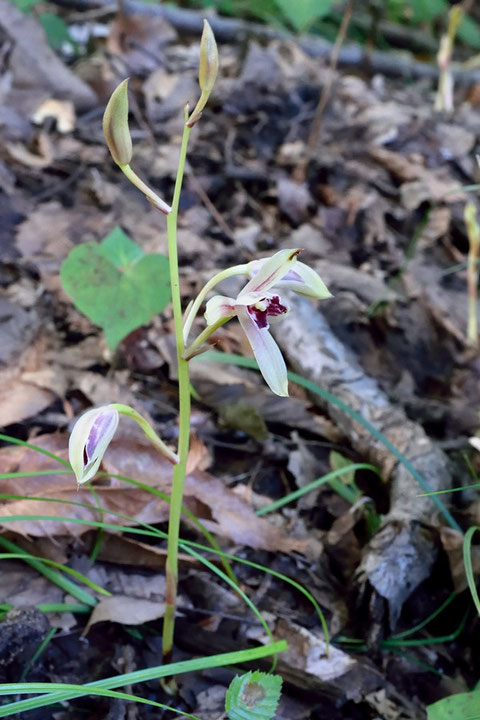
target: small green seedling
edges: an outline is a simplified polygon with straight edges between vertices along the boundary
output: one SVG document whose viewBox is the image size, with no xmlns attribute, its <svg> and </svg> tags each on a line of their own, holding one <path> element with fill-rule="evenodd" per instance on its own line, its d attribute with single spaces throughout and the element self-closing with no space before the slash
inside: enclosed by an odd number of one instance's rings
<svg viewBox="0 0 480 720">
<path fill-rule="evenodd" d="M 270 720 L 274 717 L 280 697 L 282 684 L 282 678 L 277 675 L 255 671 L 234 678 L 228 688 L 225 700 L 225 709 L 229 720 Z"/>
<path fill-rule="evenodd" d="M 130 332 L 147 323 L 167 306 L 171 296 L 168 257 L 157 253 L 147 254 L 117 226 L 101 243 L 88 242 L 74 248 L 61 266 L 60 278 L 65 292 L 72 298 L 74 305 L 94 323 L 103 329 L 108 346 L 113 350 Z"/>
</svg>

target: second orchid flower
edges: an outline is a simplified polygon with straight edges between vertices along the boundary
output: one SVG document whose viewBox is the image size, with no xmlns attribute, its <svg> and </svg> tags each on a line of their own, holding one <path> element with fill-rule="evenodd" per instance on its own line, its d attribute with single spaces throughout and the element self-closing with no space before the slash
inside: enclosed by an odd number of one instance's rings
<svg viewBox="0 0 480 720">
<path fill-rule="evenodd" d="M 286 249 L 278 252 L 270 258 L 249 263 L 247 271 L 251 278 L 236 298 L 218 295 L 210 299 L 206 306 L 205 317 L 208 327 L 218 326 L 229 319 L 237 317 L 246 335 L 264 379 L 273 392 L 281 396 L 288 396 L 287 370 L 281 351 L 269 331 L 269 323 L 287 313 L 289 309 L 288 304 L 277 291 L 291 290 L 301 295 L 319 299 L 329 298 L 331 294 L 317 273 L 309 267 L 296 259 L 301 249 Z"/>
</svg>

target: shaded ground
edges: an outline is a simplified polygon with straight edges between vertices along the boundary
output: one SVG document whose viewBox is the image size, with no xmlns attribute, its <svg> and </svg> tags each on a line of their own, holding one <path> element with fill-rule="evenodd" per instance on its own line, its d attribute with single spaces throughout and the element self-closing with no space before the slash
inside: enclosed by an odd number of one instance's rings
<svg viewBox="0 0 480 720">
<path fill-rule="evenodd" d="M 433 113 L 431 81 L 407 84 L 361 73 L 336 75 L 317 146 L 302 184 L 295 179 L 327 70 L 288 41 L 221 45 L 221 78 L 192 139 L 179 228 L 182 286 L 185 306 L 215 270 L 287 247 L 304 247 L 303 259 L 318 269 L 335 297 L 318 305 L 292 302 L 292 314 L 277 329 L 277 339 L 291 365 L 366 417 L 437 490 L 473 483 L 469 467 L 477 465 L 467 439 L 477 431 L 480 402 L 478 354 L 466 343 L 467 293 L 464 266 L 468 245 L 463 216 L 467 195 L 459 187 L 480 181 L 476 157 L 479 114 L 472 88 L 460 89 L 452 118 Z M 321 625 L 309 602 L 283 582 L 244 565 L 234 566 L 243 588 L 265 615 L 276 638 L 287 638 L 290 648 L 278 665 L 286 686 L 278 718 L 389 719 L 424 718 L 427 703 L 473 686 L 478 678 L 478 627 L 463 572 L 460 534 L 427 498 L 420 499 L 418 483 L 377 437 L 337 408 L 292 384 L 290 399 L 273 398 L 254 372 L 198 361 L 194 365 L 193 437 L 185 502 L 228 551 L 288 575 L 308 588 L 325 613 L 334 644 L 327 661 Z M 122 177 L 108 157 L 101 130 L 102 109 L 117 80 L 130 75 L 134 166 L 167 200 L 172 194 L 184 104 L 197 98 L 198 38 L 181 36 L 164 21 L 142 15 L 87 21 L 86 29 L 107 39 L 90 38 L 92 52 L 71 71 L 51 55 L 33 20 L 19 22 L 18 10 L 0 3 L 0 40 L 5 59 L 0 130 L 1 226 L 1 425 L 6 433 L 65 456 L 72 419 L 89 406 L 124 401 L 151 417 L 165 441 L 176 444 L 176 400 L 171 309 L 130 335 L 112 355 L 100 331 L 73 307 L 58 281 L 61 263 L 76 244 L 102 238 L 118 225 L 147 252 L 166 252 L 166 223 Z M 67 563 L 113 593 L 117 600 L 84 628 L 89 615 L 47 615 L 58 632 L 28 674 L 29 680 L 79 683 L 159 663 L 165 547 L 133 535 L 104 535 L 94 564 L 89 558 L 97 533 L 63 521 L 30 519 L 9 523 L 8 516 L 47 514 L 38 500 L 6 500 L 0 510 L 5 537 L 34 553 Z M 186 555 L 182 558 L 176 658 L 229 651 L 266 638 L 238 596 Z M 27 472 L 23 479 L 0 479 L 0 492 L 95 504 L 88 489 L 77 492 L 69 475 L 27 476 L 30 471 L 56 468 L 48 459 L 23 447 L 0 450 L 0 472 Z M 129 426 L 110 448 L 102 468 L 169 492 L 170 470 Z M 0 626 L 0 678 L 13 683 L 48 629 L 44 615 L 31 610 Z M 121 481 L 103 477 L 97 488 L 106 521 L 129 525 L 108 512 L 119 512 L 166 529 L 167 503 Z M 69 601 L 62 591 L 16 560 L 3 564 L 1 601 L 19 607 Z M 213 670 L 181 679 L 179 708 L 207 719 L 220 717 L 231 670 Z M 338 466 L 343 458 L 378 466 L 382 479 L 365 469 L 334 487 L 327 484 L 266 518 L 254 512 Z M 145 706 L 134 708 L 97 699 L 31 713 L 31 718 L 123 718 L 160 716 Z M 454 520 L 464 529 L 478 522 L 479 505 L 475 489 L 452 495 Z M 232 321 L 218 332 L 217 350 L 250 354 L 238 325 Z M 459 592 L 437 619 L 402 640 L 393 636 L 416 627 L 455 592 Z M 137 693 L 165 702 L 156 682 L 136 688 Z M 70 516 L 73 507 L 58 503 L 48 507 L 48 515 Z M 96 521 L 98 511 L 75 508 L 75 517 Z M 185 524 L 184 537 L 200 539 L 193 528 Z M 232 280 L 222 288 L 227 295 L 238 289 Z M 53 98 L 69 102 L 45 106 Z"/>
</svg>

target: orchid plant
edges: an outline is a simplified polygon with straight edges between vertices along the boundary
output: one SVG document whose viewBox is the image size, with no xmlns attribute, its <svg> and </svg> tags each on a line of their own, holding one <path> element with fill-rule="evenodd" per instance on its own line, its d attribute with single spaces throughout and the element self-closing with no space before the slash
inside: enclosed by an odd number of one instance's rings
<svg viewBox="0 0 480 720">
<path fill-rule="evenodd" d="M 170 661 L 172 651 L 177 590 L 179 529 L 190 436 L 190 393 L 189 360 L 203 350 L 206 342 L 218 328 L 232 318 L 238 318 L 265 380 L 273 392 L 281 396 L 288 396 L 287 369 L 280 350 L 269 331 L 270 323 L 281 319 L 289 311 L 288 300 L 283 294 L 291 291 L 310 298 L 323 299 L 331 294 L 317 273 L 297 259 L 301 249 L 284 249 L 267 258 L 223 269 L 210 279 L 182 316 L 178 263 L 177 236 L 177 217 L 190 131 L 199 120 L 215 83 L 218 69 L 218 54 L 214 34 L 205 19 L 200 49 L 199 81 L 201 96 L 193 112 L 185 107 L 185 121 L 172 205 L 168 206 L 130 167 L 133 151 L 128 122 L 128 81 L 124 80 L 114 91 L 105 110 L 103 125 L 106 139 L 112 157 L 125 175 L 146 197 L 153 206 L 167 216 L 168 243 L 171 287 L 178 367 L 179 403 L 179 436 L 177 452 L 172 451 L 158 436 L 146 420 L 132 408 L 121 404 L 114 404 L 86 411 L 75 424 L 69 443 L 69 459 L 79 485 L 94 478 L 106 450 L 116 431 L 121 414 L 136 421 L 156 448 L 173 463 L 173 478 L 170 508 L 166 570 L 166 596 L 163 632 L 163 648 L 164 662 Z M 188 345 L 188 340 L 196 317 L 208 295 L 221 281 L 233 276 L 246 276 L 247 282 L 236 298 L 215 295 L 207 301 L 205 312 L 206 328 Z"/>
</svg>

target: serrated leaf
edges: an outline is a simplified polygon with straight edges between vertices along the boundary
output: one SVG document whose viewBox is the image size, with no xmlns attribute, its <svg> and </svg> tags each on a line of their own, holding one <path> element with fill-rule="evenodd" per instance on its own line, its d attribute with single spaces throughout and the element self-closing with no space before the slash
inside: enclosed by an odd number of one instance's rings
<svg viewBox="0 0 480 720">
<path fill-rule="evenodd" d="M 63 287 L 77 308 L 104 331 L 107 343 L 112 350 L 124 337 L 137 328 L 147 323 L 168 304 L 170 297 L 169 270 L 168 258 L 159 254 L 147 254 L 126 235 L 120 229 L 116 229 L 99 244 L 95 242 L 88 242 L 74 248 L 62 264 L 60 276 Z"/>
<path fill-rule="evenodd" d="M 315 20 L 319 19 L 327 15 L 331 7 L 331 0 L 294 0 L 275 0 L 276 4 L 297 31 L 302 31 Z"/>
<path fill-rule="evenodd" d="M 461 693 L 449 696 L 428 706 L 427 709 L 428 720 L 474 720 L 480 718 L 480 690 L 476 690 L 470 693 Z"/>
<path fill-rule="evenodd" d="M 271 720 L 275 714 L 280 697 L 282 684 L 282 678 L 276 675 L 255 671 L 234 678 L 227 691 L 225 701 L 225 709 L 230 720 Z"/>
</svg>

